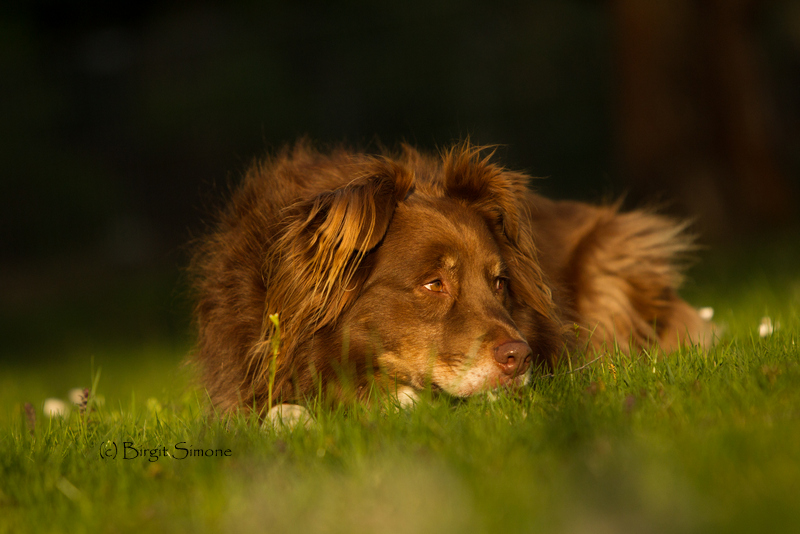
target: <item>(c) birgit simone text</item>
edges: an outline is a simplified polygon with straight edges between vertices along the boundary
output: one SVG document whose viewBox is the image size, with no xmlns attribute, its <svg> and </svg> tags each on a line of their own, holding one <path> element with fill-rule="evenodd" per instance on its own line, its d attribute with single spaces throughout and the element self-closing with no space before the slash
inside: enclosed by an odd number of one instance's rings
<svg viewBox="0 0 800 534">
<path fill-rule="evenodd" d="M 166 446 L 156 447 L 138 447 L 131 441 L 125 441 L 120 448 L 115 441 L 107 441 L 100 445 L 100 459 L 115 459 L 119 457 L 124 460 L 130 460 L 140 458 L 153 462 L 162 457 L 167 457 L 178 460 L 193 458 L 228 457 L 232 456 L 232 449 L 224 449 L 200 448 L 189 445 L 185 442 L 180 442 L 171 447 Z"/>
</svg>

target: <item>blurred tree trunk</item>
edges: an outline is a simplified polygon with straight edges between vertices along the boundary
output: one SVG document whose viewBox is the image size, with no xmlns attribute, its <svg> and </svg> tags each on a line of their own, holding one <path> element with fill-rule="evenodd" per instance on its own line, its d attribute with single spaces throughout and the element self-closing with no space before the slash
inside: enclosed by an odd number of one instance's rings
<svg viewBox="0 0 800 534">
<path fill-rule="evenodd" d="M 696 216 L 702 233 L 720 237 L 744 230 L 766 228 L 789 220 L 793 214 L 792 191 L 777 162 L 773 134 L 775 128 L 771 100 L 759 62 L 753 29 L 754 15 L 760 0 L 612 0 L 612 9 L 615 25 L 619 88 L 618 93 L 618 143 L 621 172 L 629 185 L 631 196 L 638 198 L 658 192 L 665 201 L 674 202 L 687 213 Z"/>
</svg>

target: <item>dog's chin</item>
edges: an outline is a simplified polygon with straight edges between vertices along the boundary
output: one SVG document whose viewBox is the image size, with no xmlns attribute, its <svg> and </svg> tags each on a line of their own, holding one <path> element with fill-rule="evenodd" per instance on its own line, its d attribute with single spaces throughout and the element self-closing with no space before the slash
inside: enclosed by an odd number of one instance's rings
<svg viewBox="0 0 800 534">
<path fill-rule="evenodd" d="M 434 386 L 450 395 L 463 398 L 480 395 L 491 394 L 503 391 L 515 391 L 529 385 L 531 381 L 531 371 L 526 372 L 515 376 L 510 376 L 503 374 L 498 374 L 482 377 L 478 379 L 468 376 L 459 381 L 442 383 L 434 382 Z"/>
<path fill-rule="evenodd" d="M 530 371 L 529 371 L 513 377 L 510 377 L 495 386 L 496 387 L 479 392 L 485 394 L 491 394 L 502 391 L 515 392 L 529 385 L 532 379 Z"/>
</svg>

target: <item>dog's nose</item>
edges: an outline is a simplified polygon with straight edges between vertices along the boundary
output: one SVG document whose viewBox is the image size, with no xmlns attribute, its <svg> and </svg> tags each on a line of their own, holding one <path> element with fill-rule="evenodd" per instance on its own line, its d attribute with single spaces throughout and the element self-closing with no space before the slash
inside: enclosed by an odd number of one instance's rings
<svg viewBox="0 0 800 534">
<path fill-rule="evenodd" d="M 504 374 L 509 375 L 516 375 L 524 373 L 527 369 L 531 362 L 532 356 L 532 352 L 530 347 L 525 341 L 512 341 L 499 344 L 494 350 L 494 357 L 496 361 L 500 366 Z"/>
</svg>

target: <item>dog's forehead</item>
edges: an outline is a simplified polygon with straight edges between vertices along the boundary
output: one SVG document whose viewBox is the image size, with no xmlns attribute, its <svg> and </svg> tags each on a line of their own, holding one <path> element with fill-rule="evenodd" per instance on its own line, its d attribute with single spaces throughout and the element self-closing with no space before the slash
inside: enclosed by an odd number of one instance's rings
<svg viewBox="0 0 800 534">
<path fill-rule="evenodd" d="M 472 240 L 485 238 L 488 229 L 485 222 L 479 214 L 458 201 L 445 198 L 437 199 L 424 199 L 401 203 L 398 207 L 395 215 L 398 223 L 404 226 L 412 226 L 416 228 L 427 228 L 443 233 L 453 233 Z"/>
<path fill-rule="evenodd" d="M 500 257 L 499 248 L 486 222 L 479 213 L 455 200 L 443 198 L 444 199 L 427 199 L 402 203 L 398 206 L 386 238 L 402 248 L 436 247 L 441 246 L 441 259 L 446 267 L 454 267 L 459 258 L 466 256 L 473 256 L 486 260 Z"/>
</svg>

